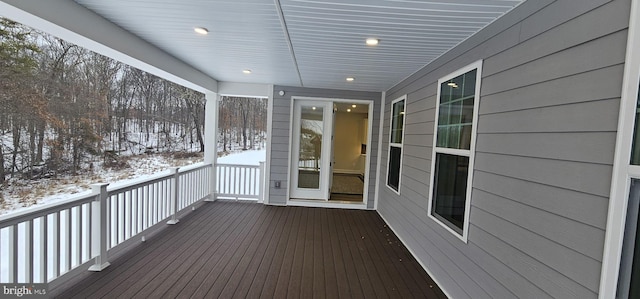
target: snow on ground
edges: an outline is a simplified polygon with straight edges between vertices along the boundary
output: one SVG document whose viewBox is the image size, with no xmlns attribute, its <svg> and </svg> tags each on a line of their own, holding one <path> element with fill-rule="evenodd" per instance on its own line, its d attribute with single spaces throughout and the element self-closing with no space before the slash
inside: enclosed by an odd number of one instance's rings
<svg viewBox="0 0 640 299">
<path fill-rule="evenodd" d="M 266 150 L 248 150 L 244 151 L 217 158 L 217 163 L 226 164 L 253 165 L 259 165 L 259 162 L 266 160 Z"/>
<path fill-rule="evenodd" d="M 169 156 L 157 154 L 158 155 L 141 155 L 127 161 L 130 167 L 116 170 L 96 166 L 91 173 L 83 174 L 75 177 L 69 176 L 60 177 L 56 179 L 43 179 L 36 181 L 16 181 L 0 191 L 0 204 L 0 215 L 10 213 L 28 207 L 61 201 L 73 196 L 78 196 L 90 192 L 91 184 L 105 182 L 110 183 L 111 186 L 117 186 L 159 175 L 168 173 L 170 167 L 191 165 L 202 161 L 201 156 L 183 159 L 174 159 Z M 217 159 L 218 163 L 226 164 L 259 165 L 259 161 L 265 161 L 266 151 L 262 150 L 250 150 L 233 153 Z"/>
</svg>

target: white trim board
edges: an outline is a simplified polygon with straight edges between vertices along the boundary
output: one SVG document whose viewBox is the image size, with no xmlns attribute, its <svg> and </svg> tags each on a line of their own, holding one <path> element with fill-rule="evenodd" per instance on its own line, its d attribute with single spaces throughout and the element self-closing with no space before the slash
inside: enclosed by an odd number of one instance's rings
<svg viewBox="0 0 640 299">
<path fill-rule="evenodd" d="M 387 188 L 398 195 L 400 195 L 401 186 L 402 178 L 402 174 L 404 151 L 405 134 L 407 119 L 407 94 L 404 95 L 392 101 L 390 105 L 390 114 L 389 133 L 389 137 L 387 149 L 387 163 L 385 179 L 385 184 Z M 403 119 L 402 130 L 401 143 L 393 143 L 391 142 L 393 126 L 393 110 L 394 104 L 401 101 L 404 101 L 403 108 Z M 389 168 L 391 147 L 392 146 L 400 148 L 400 157 L 398 175 L 398 183 L 397 190 L 393 189 L 389 184 L 389 176 L 390 166 Z"/>
<path fill-rule="evenodd" d="M 385 107 L 386 96 L 386 92 L 382 92 L 381 99 L 381 103 L 379 119 L 378 146 L 378 150 L 376 170 L 375 192 L 374 199 L 374 210 L 378 210 L 379 194 L 380 193 L 381 169 L 382 156 L 380 153 L 382 148 L 383 142 L 384 115 Z M 386 177 L 385 180 L 386 183 Z"/>
<path fill-rule="evenodd" d="M 265 84 L 244 83 L 234 82 L 218 82 L 218 93 L 224 96 L 250 97 L 265 98 L 269 98 L 273 96 L 273 85 Z"/>
<path fill-rule="evenodd" d="M 269 85 L 269 89 L 267 103 L 267 131 L 266 152 L 265 175 L 264 179 L 265 183 L 264 193 L 264 204 L 270 204 L 271 177 L 271 169 L 272 141 L 273 113 L 273 105 L 274 99 L 273 95 L 274 89 L 274 85 Z"/>
<path fill-rule="evenodd" d="M 599 298 L 603 299 L 616 297 L 622 249 L 624 238 L 630 182 L 632 177 L 640 178 L 640 167 L 629 165 L 630 161 L 637 98 L 638 94 L 638 84 L 640 76 L 640 40 L 640 24 L 638 18 L 640 18 L 640 0 L 632 0 L 631 5 L 626 55 L 619 112 L 618 125 L 608 211 L 600 283 Z"/>
<path fill-rule="evenodd" d="M 287 206 L 313 207 L 329 208 L 348 209 L 354 209 L 367 210 L 366 203 L 359 202 L 355 203 L 344 202 L 334 201 L 321 201 L 298 199 L 294 199 L 287 202 Z"/>
</svg>

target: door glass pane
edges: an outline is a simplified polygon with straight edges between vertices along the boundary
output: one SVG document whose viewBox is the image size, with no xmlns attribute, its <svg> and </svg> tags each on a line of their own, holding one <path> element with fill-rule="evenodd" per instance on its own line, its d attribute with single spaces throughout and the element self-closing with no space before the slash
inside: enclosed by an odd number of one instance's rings
<svg viewBox="0 0 640 299">
<path fill-rule="evenodd" d="M 319 189 L 320 184 L 320 180 L 322 160 L 321 154 L 322 150 L 322 140 L 324 127 L 323 122 L 323 107 L 301 106 L 300 136 L 298 170 L 298 188 Z"/>
<path fill-rule="evenodd" d="M 469 158 L 464 156 L 458 156 L 438 153 L 436 156 L 434 200 L 432 215 L 447 223 L 449 227 L 460 233 L 462 232 L 466 205 L 466 195 Z"/>
</svg>

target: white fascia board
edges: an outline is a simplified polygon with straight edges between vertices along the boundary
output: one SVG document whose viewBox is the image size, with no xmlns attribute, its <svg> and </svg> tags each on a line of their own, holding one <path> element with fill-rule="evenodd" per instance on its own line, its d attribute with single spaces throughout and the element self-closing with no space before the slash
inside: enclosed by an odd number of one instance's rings
<svg viewBox="0 0 640 299">
<path fill-rule="evenodd" d="M 209 92 L 217 92 L 218 82 L 209 76 L 149 43 L 109 21 L 101 16 L 70 0 L 1 0 L 0 5 L 0 11 L 3 16 L 33 28 L 50 34 L 98 53 L 184 86 L 204 93 Z"/>
<path fill-rule="evenodd" d="M 243 83 L 235 82 L 218 82 L 218 93 L 223 96 L 251 97 L 263 98 L 267 98 L 273 96 L 272 92 L 273 86 L 269 84 Z"/>
</svg>

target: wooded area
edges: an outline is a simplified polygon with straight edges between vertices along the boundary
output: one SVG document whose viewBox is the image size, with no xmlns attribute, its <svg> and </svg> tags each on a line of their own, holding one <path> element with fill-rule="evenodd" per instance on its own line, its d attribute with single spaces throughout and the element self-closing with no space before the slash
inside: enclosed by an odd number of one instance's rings
<svg viewBox="0 0 640 299">
<path fill-rule="evenodd" d="M 218 147 L 221 152 L 228 153 L 235 150 L 234 146 L 237 145 L 241 150 L 256 149 L 260 149 L 265 146 L 266 138 L 267 104 L 267 99 L 261 98 L 225 97 L 221 99 L 219 106 L 219 128 Z"/>
<path fill-rule="evenodd" d="M 173 83 L 65 41 L 4 18 L 0 18 L 0 167 L 0 184 L 8 178 L 35 179 L 45 177 L 55 177 L 61 174 L 75 174 L 84 169 L 92 169 L 95 163 L 102 163 L 106 167 L 122 167 L 121 157 L 143 154 L 204 151 L 203 133 L 205 99 L 203 94 Z M 259 147 L 265 135 L 255 130 L 264 131 L 266 119 L 266 100 L 254 101 L 238 98 L 230 98 L 221 102 L 220 135 L 225 150 L 232 150 L 231 142 L 241 143 L 244 149 Z"/>
</svg>

